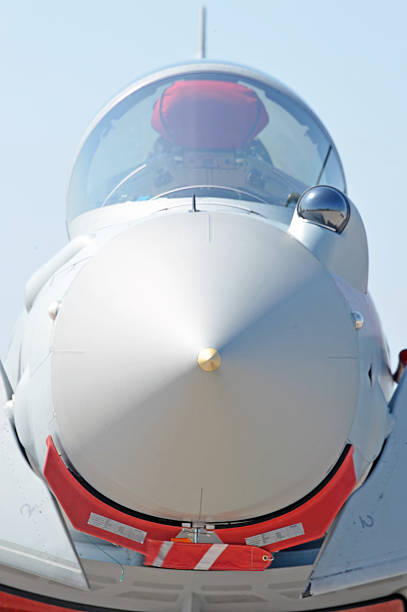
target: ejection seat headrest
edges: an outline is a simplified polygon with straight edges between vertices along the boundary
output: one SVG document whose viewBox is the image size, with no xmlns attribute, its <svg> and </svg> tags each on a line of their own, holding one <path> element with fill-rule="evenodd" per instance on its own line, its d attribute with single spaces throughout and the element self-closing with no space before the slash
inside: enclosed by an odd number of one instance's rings
<svg viewBox="0 0 407 612">
<path fill-rule="evenodd" d="M 223 149 L 242 148 L 248 145 L 267 124 L 269 119 L 264 105 L 255 92 L 247 87 L 233 82 L 212 80 L 187 80 L 177 82 L 167 88 L 155 103 L 152 118 L 152 126 L 163 138 L 177 146 L 200 149 Z"/>
</svg>

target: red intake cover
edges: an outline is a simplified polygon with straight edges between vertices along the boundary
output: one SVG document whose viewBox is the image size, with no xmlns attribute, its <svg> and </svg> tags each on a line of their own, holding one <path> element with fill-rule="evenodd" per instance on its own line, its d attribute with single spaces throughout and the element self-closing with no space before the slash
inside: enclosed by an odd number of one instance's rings
<svg viewBox="0 0 407 612">
<path fill-rule="evenodd" d="M 323 536 L 356 484 L 356 479 L 353 461 L 353 447 L 349 447 L 343 460 L 329 482 L 303 503 L 284 514 L 267 520 L 237 527 L 226 527 L 213 530 L 222 544 L 187 543 L 177 539 L 182 530 L 181 526 L 168 525 L 143 519 L 122 511 L 99 499 L 81 485 L 65 465 L 56 449 L 51 436 L 47 437 L 48 450 L 44 470 L 44 476 L 74 527 L 83 532 L 139 552 L 146 555 L 145 565 L 182 569 L 206 569 L 265 570 L 272 561 L 272 552 L 281 550 L 317 539 Z"/>
</svg>

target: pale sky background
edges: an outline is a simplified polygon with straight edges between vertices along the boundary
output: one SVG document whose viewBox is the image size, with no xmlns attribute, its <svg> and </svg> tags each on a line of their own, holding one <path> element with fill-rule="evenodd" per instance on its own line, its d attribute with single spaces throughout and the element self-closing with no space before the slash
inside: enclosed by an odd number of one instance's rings
<svg viewBox="0 0 407 612">
<path fill-rule="evenodd" d="M 13 324 L 23 303 L 24 286 L 31 273 L 67 242 L 65 228 L 65 193 L 74 155 L 83 134 L 95 114 L 117 92 L 140 75 L 166 65 L 192 58 L 195 54 L 199 0 L 182 0 L 145 2 L 133 0 L 0 0 L 0 64 L 1 76 L 0 185 L 1 191 L 0 256 L 0 355 L 4 357 Z M 407 0 L 208 0 L 208 57 L 242 63 L 263 70 L 287 84 L 315 110 L 333 137 L 343 161 L 350 195 L 365 220 L 370 249 L 370 288 L 394 357 L 407 344 L 407 287 L 403 249 L 406 243 L 407 198 L 402 189 L 406 182 L 407 102 Z"/>
</svg>

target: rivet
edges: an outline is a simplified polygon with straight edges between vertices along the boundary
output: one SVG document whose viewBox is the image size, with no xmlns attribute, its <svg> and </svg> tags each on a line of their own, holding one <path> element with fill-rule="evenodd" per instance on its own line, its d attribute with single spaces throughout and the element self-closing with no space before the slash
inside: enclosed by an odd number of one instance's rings
<svg viewBox="0 0 407 612">
<path fill-rule="evenodd" d="M 49 317 L 53 320 L 55 320 L 59 312 L 61 303 L 60 301 L 54 301 L 49 304 L 48 311 Z"/>
<path fill-rule="evenodd" d="M 364 318 L 362 314 L 358 311 L 352 311 L 351 315 L 354 325 L 354 329 L 358 330 L 362 328 L 364 324 Z"/>
</svg>

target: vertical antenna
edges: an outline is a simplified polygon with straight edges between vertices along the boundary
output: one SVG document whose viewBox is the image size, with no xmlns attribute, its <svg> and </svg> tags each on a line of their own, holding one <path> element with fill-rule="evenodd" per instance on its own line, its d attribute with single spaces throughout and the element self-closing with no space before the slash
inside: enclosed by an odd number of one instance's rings
<svg viewBox="0 0 407 612">
<path fill-rule="evenodd" d="M 206 57 L 206 7 L 201 5 L 199 16 L 199 20 L 198 43 L 198 51 L 197 55 L 198 59 L 202 59 Z"/>
<path fill-rule="evenodd" d="M 198 212 L 196 208 L 196 197 L 194 193 L 192 196 L 192 208 L 191 212 Z"/>
</svg>

